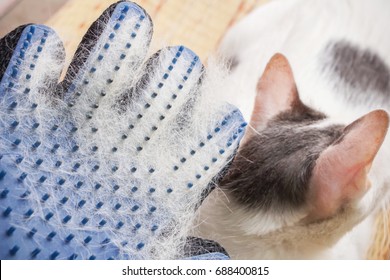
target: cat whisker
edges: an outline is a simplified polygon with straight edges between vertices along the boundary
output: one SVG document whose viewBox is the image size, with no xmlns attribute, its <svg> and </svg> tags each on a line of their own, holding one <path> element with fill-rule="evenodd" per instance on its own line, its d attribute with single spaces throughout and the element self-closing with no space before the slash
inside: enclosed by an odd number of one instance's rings
<svg viewBox="0 0 390 280">
<path fill-rule="evenodd" d="M 249 123 L 247 126 L 248 128 L 252 130 L 252 131 L 258 135 L 261 135 L 261 133 Z"/>
<path fill-rule="evenodd" d="M 241 158 L 252 164 L 255 162 L 251 160 L 246 157 L 241 156 Z"/>
</svg>

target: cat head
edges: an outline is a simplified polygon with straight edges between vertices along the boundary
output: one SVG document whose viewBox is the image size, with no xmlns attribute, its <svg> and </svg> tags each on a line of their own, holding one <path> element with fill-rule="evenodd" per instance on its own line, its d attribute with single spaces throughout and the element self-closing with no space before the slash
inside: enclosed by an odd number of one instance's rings
<svg viewBox="0 0 390 280">
<path fill-rule="evenodd" d="M 321 224 L 329 226 L 329 221 L 343 213 L 347 213 L 346 209 L 353 209 L 370 188 L 369 170 L 385 138 L 389 124 L 389 116 L 384 110 L 372 111 L 349 124 L 333 123 L 326 115 L 307 106 L 300 99 L 291 68 L 286 58 L 280 54 L 276 54 L 271 59 L 257 85 L 257 94 L 250 125 L 238 153 L 221 185 L 224 190 L 239 208 L 248 213 L 248 220 L 241 222 L 248 225 L 248 233 L 263 234 L 269 231 L 281 230 L 285 227 L 305 226 L 316 224 L 321 230 Z M 272 226 L 262 225 L 265 221 L 264 217 L 277 222 Z M 348 220 L 348 215 L 339 221 Z"/>
</svg>

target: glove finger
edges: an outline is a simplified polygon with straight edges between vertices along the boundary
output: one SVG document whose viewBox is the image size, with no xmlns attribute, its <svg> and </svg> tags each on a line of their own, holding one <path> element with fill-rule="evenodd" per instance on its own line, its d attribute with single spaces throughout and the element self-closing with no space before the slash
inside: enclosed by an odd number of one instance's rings
<svg viewBox="0 0 390 280">
<path fill-rule="evenodd" d="M 22 28 L 24 29 L 19 28 L 2 39 L 1 49 L 5 54 L 2 67 L 3 71 L 3 76 L 0 85 L 0 111 L 2 112 L 0 125 L 3 132 L 2 149 L 9 150 L 13 149 L 17 146 L 21 150 L 30 149 L 45 128 L 40 125 L 43 116 L 46 114 L 49 102 L 48 96 L 52 96 L 62 69 L 62 64 L 64 60 L 64 51 L 62 43 L 54 31 L 45 26 L 39 25 L 29 25 Z M 25 131 L 28 131 L 29 137 L 25 137 Z M 14 51 L 10 57 L 10 53 L 14 46 Z M 4 66 L 8 59 L 8 67 Z M 24 137 L 27 141 L 21 141 Z"/>
<path fill-rule="evenodd" d="M 134 88 L 121 98 L 122 106 L 126 109 L 118 117 L 115 121 L 119 127 L 119 131 L 112 131 L 113 138 L 108 146 L 112 151 L 112 148 L 117 149 L 119 153 L 126 154 L 128 159 L 137 158 L 139 162 L 150 164 L 150 158 L 144 158 L 144 154 L 148 155 L 148 144 L 153 142 L 154 138 L 158 139 L 160 134 L 164 132 L 176 118 L 183 105 L 198 94 L 195 90 L 198 85 L 202 72 L 203 67 L 198 57 L 191 51 L 181 46 L 162 49 L 148 62 L 152 67 L 146 75 L 144 75 L 140 82 L 140 86 Z M 140 166 L 134 166 L 130 161 L 129 169 L 137 168 Z M 139 168 L 147 172 L 151 168 Z M 107 117 L 101 117 L 99 121 L 103 119 L 109 120 Z M 112 125 L 106 125 L 106 127 L 115 127 Z M 123 111 L 120 107 L 118 110 Z"/>
<path fill-rule="evenodd" d="M 58 81 L 59 75 L 62 69 L 64 57 L 64 49 L 61 41 L 55 32 L 48 27 L 41 25 L 28 25 L 16 29 L 1 40 L 0 44 L 2 57 L 1 65 L 2 77 L 0 85 L 0 93 L 4 102 L 17 102 L 18 98 L 27 103 L 35 98 L 39 94 L 45 92 L 53 92 L 54 88 Z"/>
<path fill-rule="evenodd" d="M 238 146 L 239 142 L 243 135 L 246 124 L 240 112 L 233 106 L 222 106 L 215 114 L 214 120 L 201 130 L 201 128 L 192 128 L 200 131 L 190 139 L 186 139 L 186 148 L 181 151 L 182 155 L 177 155 L 174 163 L 171 167 L 171 173 L 176 173 L 173 176 L 177 177 L 177 187 L 197 188 L 207 186 L 208 182 L 216 183 L 216 176 L 232 158 Z M 190 132 L 182 132 L 183 135 Z"/>
<path fill-rule="evenodd" d="M 104 100 L 111 96 L 117 95 L 130 87 L 136 78 L 139 67 L 142 64 L 148 49 L 152 34 L 152 23 L 150 18 L 146 12 L 136 4 L 128 2 L 120 2 L 109 7 L 89 29 L 80 44 L 68 71 L 62 86 L 65 93 L 65 102 L 72 107 L 73 114 L 77 124 L 81 127 L 92 118 L 96 110 Z"/>
<path fill-rule="evenodd" d="M 15 49 L 19 41 L 21 34 L 28 24 L 26 24 L 18 27 L 0 39 L 0 80 L 1 80 L 6 70 L 11 59 Z"/>
</svg>

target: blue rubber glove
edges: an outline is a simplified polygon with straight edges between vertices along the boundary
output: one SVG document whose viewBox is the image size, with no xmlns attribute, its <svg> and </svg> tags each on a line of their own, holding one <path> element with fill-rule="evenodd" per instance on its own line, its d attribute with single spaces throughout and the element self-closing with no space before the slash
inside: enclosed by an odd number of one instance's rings
<svg viewBox="0 0 390 280">
<path fill-rule="evenodd" d="M 224 168 L 231 160 L 243 133 L 245 124 L 239 110 L 225 104 L 214 104 L 206 98 L 210 95 L 200 78 L 208 80 L 202 64 L 193 52 L 183 46 L 166 48 L 145 60 L 152 35 L 152 21 L 142 8 L 131 2 L 120 2 L 109 7 L 91 27 L 81 42 L 63 82 L 57 83 L 63 67 L 64 53 L 62 42 L 51 28 L 40 25 L 27 25 L 18 28 L 0 40 L 0 231 L 2 235 L 0 246 L 0 259 L 170 259 L 186 257 L 186 242 L 196 208 L 211 186 L 215 184 Z"/>
</svg>

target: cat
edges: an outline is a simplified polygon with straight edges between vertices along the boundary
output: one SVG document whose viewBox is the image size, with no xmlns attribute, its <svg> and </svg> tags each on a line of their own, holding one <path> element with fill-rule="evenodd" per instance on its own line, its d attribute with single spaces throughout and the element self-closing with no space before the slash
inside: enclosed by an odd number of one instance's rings
<svg viewBox="0 0 390 280">
<path fill-rule="evenodd" d="M 390 24 L 390 2 L 385 0 L 366 1 L 362 0 L 295 0 L 291 1 L 274 1 L 254 11 L 227 32 L 220 46 L 220 54 L 230 63 L 229 83 L 219 92 L 242 110 L 247 119 L 253 106 L 249 125 L 236 156 L 222 181 L 208 196 L 198 210 L 195 231 L 198 236 L 215 240 L 221 244 L 233 259 L 365 259 L 373 238 L 375 216 L 378 211 L 390 205 L 390 138 L 388 134 L 390 105 L 390 37 L 385 35 Z M 263 74 L 259 77 L 269 59 Z"/>
</svg>

